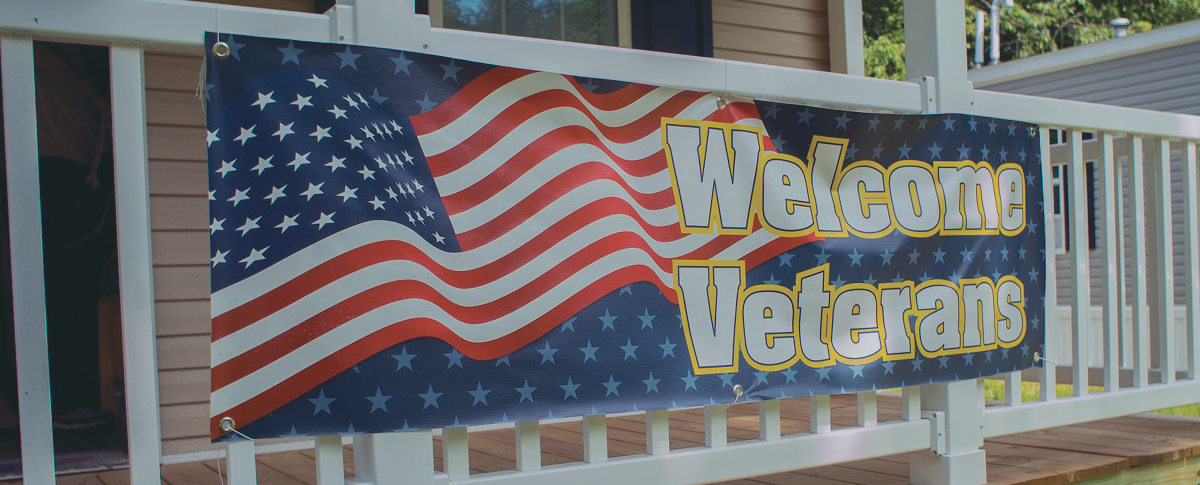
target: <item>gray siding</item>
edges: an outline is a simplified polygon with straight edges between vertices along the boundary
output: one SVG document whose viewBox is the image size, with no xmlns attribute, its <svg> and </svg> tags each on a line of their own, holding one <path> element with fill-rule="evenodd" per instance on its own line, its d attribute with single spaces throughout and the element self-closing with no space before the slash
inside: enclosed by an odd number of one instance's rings
<svg viewBox="0 0 1200 485">
<path fill-rule="evenodd" d="M 1047 97 L 1187 114 L 1200 115 L 1200 42 L 1196 42 L 1109 60 L 1092 64 L 990 85 L 979 89 Z"/>
<path fill-rule="evenodd" d="M 1172 213 L 1172 231 L 1178 236 L 1173 240 L 1172 253 L 1175 301 L 1178 305 L 1184 303 L 1186 289 L 1184 285 L 1187 274 L 1184 258 L 1185 245 L 1182 236 L 1184 230 L 1183 209 L 1183 195 L 1182 162 L 1179 144 L 1175 143 L 1172 147 L 1171 169 Z M 1131 174 L 1127 156 L 1118 156 L 1122 197 L 1120 207 L 1122 224 L 1125 286 L 1125 300 L 1127 304 L 1132 303 L 1133 275 L 1136 267 L 1132 247 L 1133 236 L 1137 224 L 1145 224 L 1146 220 L 1138 221 L 1133 220 L 1129 183 Z M 1092 217 L 1097 220 L 1096 231 L 1097 249 L 1089 252 L 1089 269 L 1091 300 L 1094 305 L 1100 305 L 1103 284 L 1102 257 L 1104 223 L 1115 219 L 1115 215 L 1103 214 L 1103 206 L 1099 201 L 1100 179 L 1097 174 L 1096 192 L 1091 195 L 1097 200 Z M 1070 254 L 1059 254 L 1055 260 L 1057 275 L 1057 297 L 1060 305 L 1068 305 L 1070 301 Z M 1152 206 L 1154 175 L 1148 166 L 1143 166 L 1146 185 L 1146 218 L 1154 216 Z M 1117 138 L 1114 142 L 1117 153 L 1125 152 L 1127 141 L 1123 138 Z M 1152 233 L 1147 232 L 1146 244 L 1152 247 L 1158 243 Z M 1091 146 L 1096 142 L 1085 142 L 1085 153 Z M 1154 278 L 1156 273 L 1149 269 L 1148 276 Z M 1094 161 L 1094 157 L 1085 157 L 1085 161 Z M 1052 150 L 1052 155 L 1057 158 L 1057 150 Z M 1148 152 L 1147 161 L 1154 155 Z M 1148 139 L 1146 145 L 1152 144 Z"/>
</svg>

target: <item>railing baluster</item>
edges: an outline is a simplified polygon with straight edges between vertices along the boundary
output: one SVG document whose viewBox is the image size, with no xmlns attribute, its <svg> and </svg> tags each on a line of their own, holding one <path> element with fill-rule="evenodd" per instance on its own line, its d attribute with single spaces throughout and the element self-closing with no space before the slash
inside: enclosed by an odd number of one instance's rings
<svg viewBox="0 0 1200 485">
<path fill-rule="evenodd" d="M 345 485 L 344 459 L 341 436 L 332 435 L 315 437 L 315 460 L 317 480 L 318 485 Z"/>
<path fill-rule="evenodd" d="M 721 404 L 704 406 L 705 430 L 705 447 L 721 447 L 727 445 L 727 434 L 726 411 L 729 406 Z"/>
<path fill-rule="evenodd" d="M 1118 230 L 1121 224 L 1120 214 L 1117 209 L 1121 204 L 1119 199 L 1117 170 L 1114 164 L 1113 137 L 1111 133 L 1099 133 L 1099 156 L 1097 164 L 1099 187 L 1100 212 L 1103 216 L 1101 241 L 1099 245 L 1102 252 L 1103 282 L 1102 290 L 1103 328 L 1103 377 L 1105 391 L 1116 391 L 1119 386 L 1119 348 L 1120 342 L 1119 327 L 1123 304 L 1120 300 L 1120 288 L 1122 284 L 1118 268 L 1123 264 L 1118 255 L 1118 250 L 1122 243 L 1118 236 Z"/>
<path fill-rule="evenodd" d="M 1064 167 L 1069 173 L 1068 185 L 1070 194 L 1069 208 L 1071 224 L 1068 233 L 1070 237 L 1070 270 L 1072 318 L 1072 351 L 1074 363 L 1072 370 L 1073 396 L 1082 396 L 1087 394 L 1088 388 L 1090 307 L 1089 240 L 1088 222 L 1092 215 L 1088 213 L 1087 199 L 1090 195 L 1087 190 L 1086 167 L 1083 157 L 1082 130 L 1071 129 L 1069 142 L 1070 158 L 1068 166 Z"/>
<path fill-rule="evenodd" d="M 1118 330 L 1117 347 L 1119 355 L 1119 367 L 1131 367 L 1131 352 L 1126 350 L 1132 339 L 1126 328 L 1126 322 L 1132 322 L 1126 316 L 1126 302 L 1128 298 L 1129 290 L 1126 285 L 1126 279 L 1128 272 L 1126 265 L 1126 257 L 1128 252 L 1125 242 L 1126 229 L 1125 224 L 1125 219 L 1128 208 L 1125 201 L 1125 184 L 1128 179 L 1128 170 L 1129 144 L 1127 140 L 1131 135 L 1124 135 L 1125 143 L 1118 145 L 1111 143 L 1107 146 L 1112 154 L 1114 166 L 1114 197 L 1116 205 L 1114 224 L 1116 231 L 1116 251 L 1117 271 L 1116 275 L 1117 289 L 1117 314 Z M 1123 148 L 1123 152 L 1117 151 Z"/>
<path fill-rule="evenodd" d="M 913 421 L 921 419 L 921 395 L 919 386 L 909 386 L 902 388 L 902 420 L 907 421 Z"/>
<path fill-rule="evenodd" d="M 443 470 L 451 480 L 464 479 L 468 478 L 470 473 L 469 460 L 468 431 L 466 427 L 458 427 L 444 428 L 442 434 L 443 460 Z"/>
<path fill-rule="evenodd" d="M 645 415 L 646 423 L 646 446 L 648 455 L 658 455 L 668 453 L 670 449 L 669 434 L 670 429 L 669 426 L 668 411 L 664 409 L 646 411 Z"/>
<path fill-rule="evenodd" d="M 1005 374 L 1005 404 L 1008 406 L 1016 406 L 1022 404 L 1022 372 L 1018 370 Z"/>
<path fill-rule="evenodd" d="M 32 38 L 25 36 L 4 35 L 0 40 L 0 75 L 3 79 L 3 109 L 8 198 L 13 304 L 14 329 L 18 391 L 17 410 L 44 410 L 44 412 L 19 412 L 21 443 L 22 472 L 26 483 L 53 483 L 55 474 L 51 414 L 51 402 L 43 267 L 40 195 Z"/>
<path fill-rule="evenodd" d="M 226 460 L 228 477 L 227 484 L 232 485 L 253 485 L 257 484 L 255 453 L 253 441 L 247 440 L 229 442 L 226 446 Z"/>
<path fill-rule="evenodd" d="M 1042 368 L 1039 375 L 1041 394 L 1040 398 L 1044 401 L 1054 400 L 1055 396 L 1056 378 L 1054 361 L 1057 357 L 1057 335 L 1058 327 L 1057 312 L 1056 269 L 1054 261 L 1055 249 L 1055 230 L 1053 222 L 1044 225 L 1046 271 L 1044 276 L 1045 284 L 1045 312 L 1043 352 L 1047 358 L 1041 361 Z M 1040 153 L 1044 208 L 1047 221 L 1053 221 L 1053 186 L 1052 181 L 1049 127 L 1039 127 Z"/>
<path fill-rule="evenodd" d="M 1148 289 L 1147 280 L 1147 256 L 1145 218 L 1145 189 L 1143 139 L 1139 136 L 1130 136 L 1130 198 L 1133 211 L 1131 215 L 1132 226 L 1133 266 L 1133 308 L 1134 312 L 1133 331 L 1133 386 L 1142 387 L 1149 385 L 1148 372 L 1150 366 Z"/>
<path fill-rule="evenodd" d="M 583 416 L 584 456 L 584 461 L 588 463 L 596 463 L 608 460 L 606 415 L 602 414 Z"/>
<path fill-rule="evenodd" d="M 875 391 L 865 391 L 857 394 L 858 426 L 863 427 L 875 426 L 878 422 L 877 401 L 877 396 Z"/>
<path fill-rule="evenodd" d="M 516 469 L 519 471 L 529 471 L 541 469 L 540 430 L 540 425 L 539 421 L 521 421 L 516 423 L 515 429 L 516 453 L 515 451 Z"/>
<path fill-rule="evenodd" d="M 1157 328 L 1158 366 L 1160 373 L 1160 383 L 1170 383 L 1175 381 L 1174 296 L 1173 246 L 1174 239 L 1171 206 L 1171 169 L 1170 140 L 1160 136 L 1156 145 L 1156 155 L 1153 164 L 1155 177 L 1154 206 L 1154 226 L 1157 245 L 1154 249 L 1154 264 L 1157 271 L 1156 277 L 1150 281 L 1154 293 L 1157 321 L 1152 324 Z"/>
<path fill-rule="evenodd" d="M 812 433 L 817 434 L 827 433 L 832 431 L 832 426 L 830 414 L 830 396 L 826 395 L 809 396 L 810 412 L 810 428 Z"/>
<path fill-rule="evenodd" d="M 759 431 L 761 440 L 773 440 L 781 437 L 781 402 L 777 399 L 760 401 L 759 406 Z"/>
<path fill-rule="evenodd" d="M 128 447 L 131 483 L 135 485 L 146 485 L 162 483 L 159 471 L 161 442 L 158 399 L 153 276 L 151 253 L 144 68 L 143 51 L 139 45 L 112 45 L 111 62 L 116 215 L 119 271 L 123 346 Z"/>
<path fill-rule="evenodd" d="M 1200 174 L 1197 165 L 1196 143 L 1192 141 L 1183 143 L 1183 160 L 1182 175 L 1184 184 L 1185 258 L 1187 280 L 1186 289 L 1187 323 L 1188 333 L 1187 347 L 1188 379 L 1193 380 L 1200 378 L 1200 373 L 1197 368 L 1200 363 L 1200 191 L 1198 178 Z"/>
<path fill-rule="evenodd" d="M 976 386 L 977 402 L 978 408 L 983 409 L 986 407 L 986 379 L 982 378 L 975 379 Z"/>
</svg>

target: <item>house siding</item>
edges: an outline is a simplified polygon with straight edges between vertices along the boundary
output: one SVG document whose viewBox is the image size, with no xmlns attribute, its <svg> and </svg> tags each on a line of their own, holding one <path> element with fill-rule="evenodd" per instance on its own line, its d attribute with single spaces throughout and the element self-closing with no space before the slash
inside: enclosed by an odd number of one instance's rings
<svg viewBox="0 0 1200 485">
<path fill-rule="evenodd" d="M 208 297 L 207 164 L 205 142 L 205 116 L 195 93 L 202 57 L 147 53 L 145 61 L 152 250 L 154 255 L 155 309 L 163 449 L 164 455 L 207 449 L 209 382 L 210 305 Z"/>
<path fill-rule="evenodd" d="M 826 0 L 713 0 L 712 5 L 714 56 L 718 58 L 824 71 L 830 70 L 829 24 Z"/>
</svg>

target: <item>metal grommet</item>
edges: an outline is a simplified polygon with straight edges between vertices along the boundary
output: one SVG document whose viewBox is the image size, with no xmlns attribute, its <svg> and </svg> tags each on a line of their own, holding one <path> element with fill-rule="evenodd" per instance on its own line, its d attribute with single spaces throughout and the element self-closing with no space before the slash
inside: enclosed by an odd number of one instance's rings
<svg viewBox="0 0 1200 485">
<path fill-rule="evenodd" d="M 234 432 L 235 428 L 235 420 L 231 417 L 224 417 L 218 421 L 218 429 L 224 433 L 227 434 Z"/>
<path fill-rule="evenodd" d="M 1043 360 L 1041 356 L 1038 352 L 1034 352 L 1033 357 L 1033 363 L 1037 363 Z"/>
<path fill-rule="evenodd" d="M 716 105 L 718 109 L 723 109 L 727 106 L 727 102 L 726 101 L 723 97 L 719 97 L 716 102 Z"/>
<path fill-rule="evenodd" d="M 211 50 L 214 56 L 218 59 L 224 59 L 230 56 L 231 51 L 229 45 L 224 42 L 218 42 L 212 45 Z"/>
<path fill-rule="evenodd" d="M 744 394 L 744 389 L 742 385 L 738 384 L 733 387 L 733 392 L 735 396 L 735 398 L 739 398 L 743 396 Z"/>
</svg>

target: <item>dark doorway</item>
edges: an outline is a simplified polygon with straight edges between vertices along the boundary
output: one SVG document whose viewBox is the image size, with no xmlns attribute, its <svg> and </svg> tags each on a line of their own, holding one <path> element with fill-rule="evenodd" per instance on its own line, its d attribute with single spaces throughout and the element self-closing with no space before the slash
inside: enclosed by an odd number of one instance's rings
<svg viewBox="0 0 1200 485">
<path fill-rule="evenodd" d="M 106 47 L 35 41 L 34 50 L 43 247 L 50 381 L 56 468 L 58 472 L 97 470 L 127 465 L 126 450 L 117 267 L 109 73 L 109 53 Z M 0 397 L 13 408 L 17 408 L 17 387 L 14 348 L 7 191 L 0 187 L 0 216 L 3 220 L 3 282 L 0 286 L 0 365 Z M 20 432 L 11 419 L 5 419 L 0 406 L 0 479 L 20 475 Z"/>
</svg>

